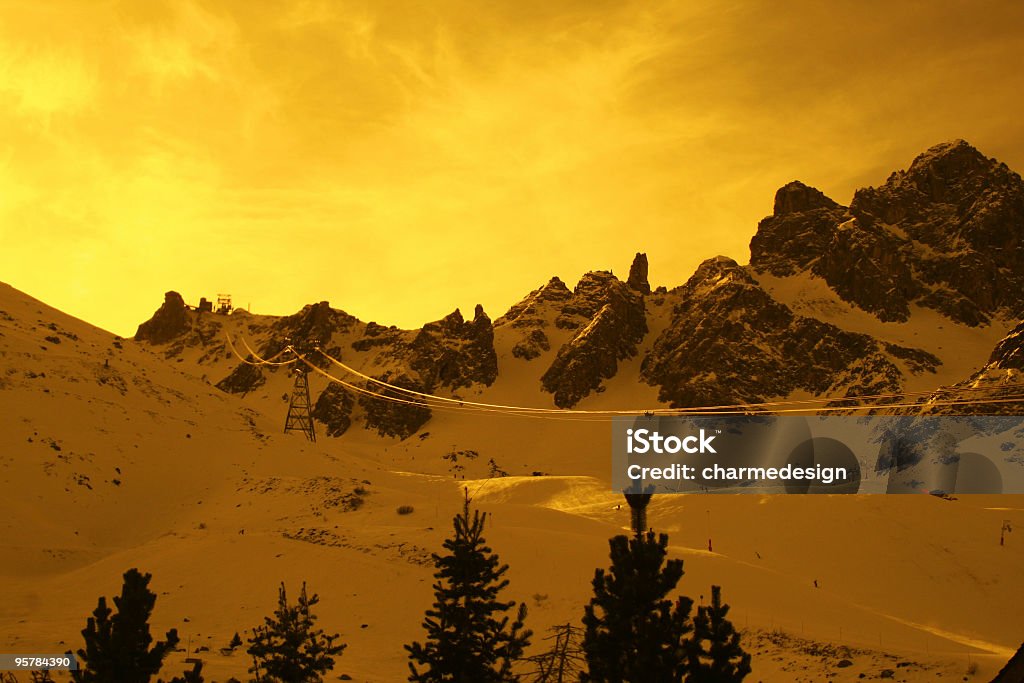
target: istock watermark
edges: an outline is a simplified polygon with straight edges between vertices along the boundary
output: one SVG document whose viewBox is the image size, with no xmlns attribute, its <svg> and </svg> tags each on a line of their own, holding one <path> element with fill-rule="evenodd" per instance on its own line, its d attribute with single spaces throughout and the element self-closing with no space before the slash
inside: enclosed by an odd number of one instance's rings
<svg viewBox="0 0 1024 683">
<path fill-rule="evenodd" d="M 647 416 L 613 419 L 612 448 L 612 485 L 614 490 L 652 490 L 656 493 L 927 493 L 931 494 L 1024 493 L 1024 417 L 1010 416 L 728 416 Z"/>
</svg>

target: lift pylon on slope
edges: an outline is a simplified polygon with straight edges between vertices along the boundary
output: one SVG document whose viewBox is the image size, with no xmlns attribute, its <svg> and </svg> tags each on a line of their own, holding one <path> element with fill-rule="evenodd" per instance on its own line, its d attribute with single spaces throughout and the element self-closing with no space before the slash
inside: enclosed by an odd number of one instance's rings
<svg viewBox="0 0 1024 683">
<path fill-rule="evenodd" d="M 294 379 L 284 431 L 300 431 L 312 442 L 316 442 L 316 433 L 313 419 L 311 402 L 308 381 L 308 367 L 302 363 L 296 363 L 292 370 Z M 294 347 L 296 353 L 306 356 L 319 345 L 317 341 L 313 340 Z"/>
</svg>

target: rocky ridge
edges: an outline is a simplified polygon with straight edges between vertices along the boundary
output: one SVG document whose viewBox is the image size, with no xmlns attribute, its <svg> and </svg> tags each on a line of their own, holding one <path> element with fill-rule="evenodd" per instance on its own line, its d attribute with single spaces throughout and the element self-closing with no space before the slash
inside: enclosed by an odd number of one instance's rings
<svg viewBox="0 0 1024 683">
<path fill-rule="evenodd" d="M 1017 291 L 1024 291 L 1024 185 L 1019 176 L 960 140 L 933 147 L 878 187 L 859 190 L 847 207 L 796 180 L 777 190 L 772 215 L 761 220 L 752 241 L 749 267 L 722 256 L 703 262 L 685 284 L 672 290 L 650 290 L 647 254 L 636 254 L 625 282 L 606 270 L 586 273 L 572 290 L 556 276 L 513 306 L 493 323 L 479 305 L 469 321 L 458 311 L 413 331 L 361 321 L 320 301 L 283 318 L 235 314 L 263 357 L 273 356 L 290 343 L 319 342 L 324 351 L 374 377 L 418 391 L 459 397 L 459 392 L 484 390 L 521 362 L 541 363 L 540 399 L 567 409 L 606 389 L 605 382 L 621 373 L 622 361 L 642 355 L 638 381 L 657 387 L 661 402 L 676 406 L 757 402 L 801 395 L 845 397 L 902 391 L 908 378 L 942 371 L 941 359 L 922 349 L 846 329 L 842 319 L 818 320 L 810 308 L 799 306 L 800 314 L 761 285 L 763 279 L 819 278 L 842 299 L 886 322 L 908 321 L 917 306 L 936 310 L 956 325 L 983 326 L 1024 314 Z M 227 317 L 192 312 L 173 291 L 151 320 L 141 326 L 137 338 L 181 363 L 186 357 L 207 368 L 230 366 L 217 385 L 227 392 L 265 395 L 277 370 L 238 364 L 222 339 Z M 430 419 L 429 408 L 401 393 L 411 404 L 391 403 L 334 389 L 317 395 L 317 418 L 336 436 L 357 422 L 381 434 L 408 437 Z M 495 345 L 496 333 L 512 357 L 500 367 Z M 991 359 L 985 375 L 1007 371 L 1007 359 Z M 352 375 L 346 379 L 375 393 L 380 388 Z"/>
<path fill-rule="evenodd" d="M 648 331 L 643 296 L 608 272 L 598 271 L 584 275 L 556 319 L 556 325 L 565 329 L 577 329 L 576 334 L 560 348 L 550 366 L 540 379 L 542 388 L 553 395 L 555 405 L 565 408 L 573 406 L 593 391 L 600 390 L 602 381 L 616 376 L 619 362 L 636 355 L 637 347 Z"/>
<path fill-rule="evenodd" d="M 787 306 L 774 300 L 747 270 L 730 259 L 722 256 L 703 262 L 687 283 L 674 292 L 679 297 L 670 326 L 662 333 L 641 365 L 641 376 L 647 382 L 660 388 L 659 399 L 675 407 L 730 404 L 768 401 L 801 390 L 816 395 L 843 397 L 900 391 L 905 373 L 935 372 L 941 361 L 924 351 L 886 344 L 866 335 L 844 331 L 831 324 L 794 314 Z"/>
<path fill-rule="evenodd" d="M 146 341 L 152 344 L 162 344 L 191 331 L 192 327 L 188 307 L 179 293 L 174 291 L 167 291 L 163 303 L 149 320 L 139 325 L 134 338 L 138 341 Z"/>
<path fill-rule="evenodd" d="M 773 215 L 762 220 L 751 243 L 751 268 L 783 277 L 806 271 L 824 279 L 842 298 L 886 321 L 905 321 L 910 317 L 912 304 L 934 309 L 955 321 L 971 325 L 985 325 L 995 316 L 1024 318 L 1024 302 L 1012 292 L 1024 291 L 1024 181 L 1004 164 L 988 158 L 962 140 L 937 145 L 915 158 L 907 170 L 893 173 L 882 186 L 857 190 L 849 207 L 843 207 L 815 189 L 798 182 L 789 183 L 777 192 Z"/>
</svg>

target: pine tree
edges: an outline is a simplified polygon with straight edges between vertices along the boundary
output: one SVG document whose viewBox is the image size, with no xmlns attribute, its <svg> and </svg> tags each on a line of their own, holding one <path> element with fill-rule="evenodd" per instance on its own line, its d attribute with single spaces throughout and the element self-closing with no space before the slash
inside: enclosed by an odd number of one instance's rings
<svg viewBox="0 0 1024 683">
<path fill-rule="evenodd" d="M 423 625 L 428 635 L 425 643 L 415 642 L 404 647 L 409 653 L 410 682 L 419 683 L 500 683 L 517 680 L 511 669 L 513 661 L 519 659 L 528 643 L 532 632 L 523 629 L 526 612 L 525 604 L 519 605 L 514 622 L 510 625 L 506 612 L 516 606 L 515 601 L 501 602 L 497 596 L 510 582 L 503 578 L 509 565 L 499 565 L 499 559 L 486 544 L 482 535 L 487 515 L 476 510 L 470 516 L 470 502 L 467 495 L 462 512 L 453 518 L 454 536 L 444 541 L 445 555 L 432 554 L 435 567 L 435 600 L 432 609 L 427 610 Z"/>
<path fill-rule="evenodd" d="M 323 630 L 314 628 L 315 617 L 311 608 L 320 602 L 317 595 L 308 596 L 304 582 L 296 606 L 288 603 L 285 586 L 282 582 L 279 591 L 279 601 L 273 617 L 264 617 L 264 625 L 255 627 L 247 653 L 253 657 L 254 664 L 250 671 L 257 676 L 257 680 L 269 683 L 318 683 L 322 680 L 321 675 L 334 668 L 334 657 L 340 655 L 347 645 L 333 643 L 340 635 L 326 635 Z"/>
<path fill-rule="evenodd" d="M 152 644 L 148 621 L 157 597 L 148 588 L 151 574 L 142 574 L 134 568 L 124 573 L 121 595 L 113 599 L 117 612 L 115 613 L 107 606 L 105 597 L 100 597 L 97 606 L 82 633 L 86 647 L 77 651 L 81 669 L 71 672 L 75 683 L 148 683 L 159 671 L 165 658 L 178 644 L 178 636 L 175 628 L 166 633 L 166 640 Z"/>
<path fill-rule="evenodd" d="M 721 590 L 719 586 L 713 586 L 710 606 L 700 606 L 694 622 L 694 634 L 688 645 L 689 675 L 686 679 L 687 683 L 740 683 L 751 671 L 751 656 L 743 651 L 740 645 L 740 636 L 726 617 L 730 606 L 721 604 Z"/>
<path fill-rule="evenodd" d="M 583 647 L 588 669 L 579 679 L 585 683 L 680 683 L 686 670 L 685 643 L 691 627 L 689 617 L 692 600 L 680 596 L 674 603 L 666 597 L 676 586 L 683 574 L 682 560 L 665 560 L 668 537 L 662 533 L 656 541 L 653 531 L 630 538 L 622 535 L 610 539 L 611 568 L 609 572 L 597 568 L 593 582 L 594 596 L 585 608 Z"/>
</svg>

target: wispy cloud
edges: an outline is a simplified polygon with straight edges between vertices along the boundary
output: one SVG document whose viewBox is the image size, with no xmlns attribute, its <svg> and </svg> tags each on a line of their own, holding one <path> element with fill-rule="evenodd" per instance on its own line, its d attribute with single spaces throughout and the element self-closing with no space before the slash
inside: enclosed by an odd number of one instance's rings
<svg viewBox="0 0 1024 683">
<path fill-rule="evenodd" d="M 323 297 L 362 316 L 409 326 L 481 300 L 494 315 L 554 273 L 571 280 L 589 268 L 625 270 L 635 250 L 649 251 L 654 283 L 677 284 L 703 259 L 722 252 L 744 261 L 749 238 L 778 186 L 798 176 L 846 202 L 856 186 L 877 181 L 936 141 L 961 136 L 1020 169 L 1024 162 L 1017 56 L 1024 52 L 1020 3 L 926 3 L 881 7 L 870 3 L 476 2 L 452 0 L 433 3 L 307 2 L 278 6 L 238 2 L 7 3 L 0 41 L 0 225 L 5 245 L 0 264 L 11 283 L 119 332 L 130 332 L 172 286 L 192 298 L 232 290 L 264 311 L 286 312 Z"/>
</svg>

